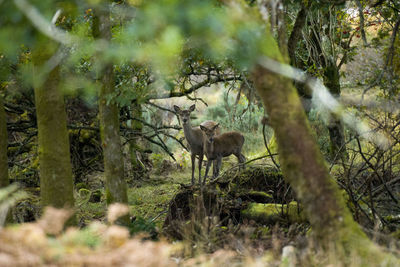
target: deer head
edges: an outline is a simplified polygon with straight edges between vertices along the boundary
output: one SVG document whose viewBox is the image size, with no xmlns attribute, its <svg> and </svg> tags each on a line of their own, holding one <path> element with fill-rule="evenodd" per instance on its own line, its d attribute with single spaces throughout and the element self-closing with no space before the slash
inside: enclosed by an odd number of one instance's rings
<svg viewBox="0 0 400 267">
<path fill-rule="evenodd" d="M 183 110 L 178 106 L 174 105 L 174 109 L 178 115 L 184 125 L 186 124 L 190 124 L 190 115 L 195 109 L 195 105 L 190 106 L 189 109 L 185 110 Z"/>
<path fill-rule="evenodd" d="M 212 127 L 213 128 L 208 128 L 202 125 L 200 125 L 200 129 L 202 130 L 205 135 L 206 139 L 207 142 L 210 143 L 214 142 L 214 138 L 217 134 L 216 131 L 219 125 L 220 124 L 217 124 Z"/>
</svg>

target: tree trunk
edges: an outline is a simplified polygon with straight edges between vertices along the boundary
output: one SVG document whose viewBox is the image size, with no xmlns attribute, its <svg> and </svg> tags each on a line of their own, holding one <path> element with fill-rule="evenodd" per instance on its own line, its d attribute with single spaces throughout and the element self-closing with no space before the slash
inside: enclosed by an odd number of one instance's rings
<svg viewBox="0 0 400 267">
<path fill-rule="evenodd" d="M 145 169 L 145 167 L 138 157 L 137 154 L 143 152 L 137 148 L 141 147 L 141 144 L 140 139 L 141 141 L 140 133 L 142 132 L 143 126 L 141 122 L 137 120 L 132 119 L 131 122 L 131 127 L 132 129 L 135 133 L 132 139 L 130 140 L 129 145 L 132 171 L 134 172 L 135 176 L 139 176 L 142 177 L 143 172 Z M 139 104 L 135 101 L 131 106 L 131 112 L 132 118 L 135 118 L 142 119 L 142 109 L 140 104 Z"/>
<path fill-rule="evenodd" d="M 371 256 L 376 263 L 381 263 L 385 260 L 395 260 L 394 257 L 384 258 L 388 256 L 381 252 L 379 248 L 372 243 L 362 231 L 358 224 L 354 222 L 351 214 L 347 207 L 341 192 L 335 182 L 330 176 L 322 155 L 313 137 L 298 95 L 291 81 L 280 76 L 274 74 L 257 64 L 253 71 L 253 79 L 256 88 L 263 101 L 265 107 L 269 116 L 270 122 L 275 132 L 280 160 L 284 176 L 296 192 L 300 201 L 304 206 L 308 218 L 317 241 L 325 249 L 333 249 L 344 262 L 352 252 L 359 255 L 361 260 L 371 262 Z M 281 59 L 278 48 L 275 46 L 276 58 Z"/>
<path fill-rule="evenodd" d="M 58 46 L 47 40 L 47 44 L 37 46 L 32 55 L 34 66 L 35 88 L 34 88 L 38 130 L 38 146 L 40 170 L 41 198 L 42 206 L 53 206 L 57 208 L 73 208 L 74 206 L 72 169 L 71 165 L 69 140 L 67 128 L 67 117 L 65 109 L 64 97 L 59 87 L 60 77 L 60 67 L 56 65 L 44 78 L 39 71 L 53 55 Z"/>
<path fill-rule="evenodd" d="M 8 168 L 8 159 L 7 154 L 8 142 L 7 125 L 6 114 L 4 108 L 4 104 L 2 96 L 0 94 L 0 189 L 8 186 L 10 182 L 9 183 Z M 10 223 L 13 221 L 11 209 L 7 213 L 5 221 L 6 223 Z"/>
<path fill-rule="evenodd" d="M 101 139 L 104 157 L 104 166 L 106 185 L 106 199 L 107 203 L 116 203 L 114 202 L 124 203 L 128 203 L 126 182 L 124 176 L 124 167 L 121 143 L 119 131 L 120 126 L 119 121 L 119 110 L 117 104 L 112 101 L 107 100 L 110 95 L 114 92 L 115 84 L 115 77 L 112 63 L 107 62 L 104 66 L 100 75 L 101 87 L 99 97 L 99 107 L 100 127 Z M 111 33 L 110 14 L 107 6 L 94 10 L 95 14 L 93 21 L 93 34 L 94 38 L 106 40 L 110 42 L 111 38 Z M 102 60 L 100 57 L 98 60 Z"/>
<path fill-rule="evenodd" d="M 340 160 L 340 159 L 346 161 L 348 157 L 346 146 L 344 131 L 343 125 L 340 119 L 334 114 L 332 114 L 327 128 L 328 128 L 330 139 L 330 160 L 333 162 Z M 327 88 L 332 95 L 339 98 L 341 92 L 340 81 L 340 77 L 339 70 L 335 62 L 329 61 L 325 68 L 324 75 L 324 83 Z"/>
<path fill-rule="evenodd" d="M 8 168 L 8 159 L 7 154 L 8 138 L 7 131 L 6 116 L 4 108 L 4 105 L 2 96 L 0 94 L 0 189 L 9 185 Z"/>
</svg>

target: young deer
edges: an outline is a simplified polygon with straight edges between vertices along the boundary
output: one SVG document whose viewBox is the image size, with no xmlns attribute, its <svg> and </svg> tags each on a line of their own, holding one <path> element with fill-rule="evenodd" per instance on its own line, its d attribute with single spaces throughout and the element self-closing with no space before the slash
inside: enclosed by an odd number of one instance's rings
<svg viewBox="0 0 400 267">
<path fill-rule="evenodd" d="M 194 180 L 195 162 L 196 154 L 200 158 L 198 159 L 199 179 L 199 184 L 201 184 L 201 171 L 202 163 L 204 155 L 203 146 L 203 135 L 201 130 L 199 126 L 195 127 L 191 127 L 190 114 L 195 110 L 195 105 L 193 105 L 187 110 L 182 110 L 179 106 L 174 105 L 174 109 L 177 113 L 183 125 L 184 133 L 186 139 L 188 143 L 191 154 L 192 170 L 192 185 L 194 184 Z M 218 126 L 217 122 L 211 121 L 204 121 L 201 125 L 208 127 L 213 127 L 217 125 Z M 217 126 L 216 129 L 216 134 L 219 134 L 220 130 Z M 215 172 L 215 163 L 213 168 Z"/>
<path fill-rule="evenodd" d="M 217 136 L 216 131 L 218 124 L 210 127 L 199 125 L 204 134 L 203 136 L 204 140 L 204 152 L 208 160 L 205 174 L 203 183 L 205 183 L 208 173 L 211 161 L 215 160 L 217 161 L 213 176 L 214 175 L 213 179 L 219 175 L 220 167 L 221 167 L 222 157 L 226 157 L 233 154 L 237 157 L 240 164 L 242 164 L 245 162 L 245 158 L 243 154 L 241 154 L 242 147 L 245 141 L 244 136 L 240 133 L 235 131 L 227 132 Z"/>
</svg>

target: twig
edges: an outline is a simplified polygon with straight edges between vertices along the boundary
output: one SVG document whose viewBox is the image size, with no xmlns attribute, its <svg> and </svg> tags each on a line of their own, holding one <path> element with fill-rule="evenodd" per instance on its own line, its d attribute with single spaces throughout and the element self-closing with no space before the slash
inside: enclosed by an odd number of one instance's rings
<svg viewBox="0 0 400 267">
<path fill-rule="evenodd" d="M 364 160 L 373 171 L 374 169 L 374 171 L 376 175 L 380 180 L 384 187 L 388 193 L 389 195 L 396 204 L 398 204 L 398 201 L 390 190 L 387 186 L 383 179 L 376 169 L 368 159 L 367 159 L 362 151 L 361 145 L 359 140 L 360 139 L 356 138 L 359 151 L 361 155 Z"/>
<path fill-rule="evenodd" d="M 268 146 L 265 134 L 266 123 L 263 123 L 263 130 L 262 128 L 263 136 L 264 144 L 267 150 L 268 154 L 271 158 L 272 161 L 278 170 L 280 169 L 280 165 L 276 163 L 276 162 Z"/>
</svg>

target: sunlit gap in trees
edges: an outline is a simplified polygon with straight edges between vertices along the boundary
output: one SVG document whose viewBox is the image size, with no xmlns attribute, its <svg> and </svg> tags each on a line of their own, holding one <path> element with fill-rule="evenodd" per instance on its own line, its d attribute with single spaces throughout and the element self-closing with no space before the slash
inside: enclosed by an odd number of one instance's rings
<svg viewBox="0 0 400 267">
<path fill-rule="evenodd" d="M 340 117 L 342 121 L 359 134 L 363 138 L 374 143 L 383 149 L 387 149 L 390 144 L 389 139 L 381 133 L 373 131 L 366 122 L 357 117 L 351 112 L 346 110 L 328 90 L 324 85 L 320 79 L 309 76 L 304 71 L 285 64 L 280 63 L 267 57 L 264 57 L 259 60 L 259 64 L 265 68 L 273 72 L 287 77 L 302 83 L 304 83 L 313 91 L 312 101 L 317 110 L 321 111 L 326 116 L 322 116 L 325 120 L 325 124 L 331 113 Z"/>
</svg>

